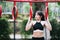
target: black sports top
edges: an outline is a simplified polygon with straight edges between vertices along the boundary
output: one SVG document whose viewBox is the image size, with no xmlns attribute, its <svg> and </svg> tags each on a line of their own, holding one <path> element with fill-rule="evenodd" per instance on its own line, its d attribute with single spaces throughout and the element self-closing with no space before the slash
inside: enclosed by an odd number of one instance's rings
<svg viewBox="0 0 60 40">
<path fill-rule="evenodd" d="M 43 30 L 43 26 L 42 25 L 40 22 L 36 22 L 33 26 L 33 30 L 38 30 L 36 29 Z"/>
</svg>

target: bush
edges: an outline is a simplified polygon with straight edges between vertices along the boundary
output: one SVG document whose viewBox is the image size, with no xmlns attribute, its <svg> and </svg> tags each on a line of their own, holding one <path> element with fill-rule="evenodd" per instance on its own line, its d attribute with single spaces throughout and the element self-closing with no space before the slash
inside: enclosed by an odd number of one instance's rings
<svg viewBox="0 0 60 40">
<path fill-rule="evenodd" d="M 53 40 L 53 38 L 58 40 L 59 38 L 60 40 L 60 25 L 59 21 L 58 23 L 56 19 L 53 19 L 49 22 L 51 22 L 52 28 L 51 34 L 52 38 Z"/>
<path fill-rule="evenodd" d="M 10 40 L 9 34 L 12 33 L 10 31 L 9 24 L 6 19 L 4 19 L 0 18 L 0 40 Z"/>
<path fill-rule="evenodd" d="M 21 34 L 22 34 L 26 37 L 24 38 L 28 37 L 26 36 L 32 34 L 32 27 L 29 31 L 25 31 L 25 28 L 28 20 L 23 20 L 21 27 Z M 25 40 L 26 40 L 27 39 L 25 39 Z"/>
</svg>

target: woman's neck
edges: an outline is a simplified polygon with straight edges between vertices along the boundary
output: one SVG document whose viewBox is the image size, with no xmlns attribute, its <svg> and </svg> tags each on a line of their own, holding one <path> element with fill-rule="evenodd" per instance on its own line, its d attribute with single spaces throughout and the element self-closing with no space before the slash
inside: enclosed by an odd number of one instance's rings
<svg viewBox="0 0 60 40">
<path fill-rule="evenodd" d="M 36 20 L 37 22 L 41 22 L 41 20 Z"/>
</svg>

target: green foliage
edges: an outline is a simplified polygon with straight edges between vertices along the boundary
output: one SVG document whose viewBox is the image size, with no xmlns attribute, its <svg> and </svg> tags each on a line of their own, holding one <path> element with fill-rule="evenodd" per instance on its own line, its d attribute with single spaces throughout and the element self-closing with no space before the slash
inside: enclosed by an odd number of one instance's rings
<svg viewBox="0 0 60 40">
<path fill-rule="evenodd" d="M 7 16 L 10 16 L 7 18 L 12 19 L 12 15 L 11 14 Z"/>
<path fill-rule="evenodd" d="M 21 29 L 21 33 L 27 35 L 33 34 L 32 33 L 32 27 L 30 30 L 26 31 L 25 30 L 26 25 L 28 20 L 23 20 Z"/>
<path fill-rule="evenodd" d="M 6 6 L 6 2 L 1 1 L 0 4 L 1 6 L 2 4 L 2 10 L 4 13 L 4 10 Z"/>
<path fill-rule="evenodd" d="M 52 18 L 53 20 L 52 13 L 49 9 L 49 17 L 50 21 Z"/>
<path fill-rule="evenodd" d="M 56 21 L 58 20 L 55 19 L 53 19 L 49 22 L 51 22 L 52 28 L 51 34 L 52 38 L 58 38 L 56 39 L 60 38 L 60 23 Z"/>
<path fill-rule="evenodd" d="M 58 5 L 60 5 L 60 2 L 58 2 Z"/>
<path fill-rule="evenodd" d="M 35 16 L 35 12 L 39 10 L 39 11 L 43 11 L 45 7 L 45 3 L 41 2 L 37 2 L 33 4 L 33 19 Z"/>
<path fill-rule="evenodd" d="M 9 34 L 11 33 L 9 26 L 9 24 L 6 19 L 4 19 L 0 18 L 0 40 L 10 40 Z"/>
<path fill-rule="evenodd" d="M 3 13 L 2 18 L 11 19 L 12 19 L 12 14 L 4 14 Z"/>
</svg>

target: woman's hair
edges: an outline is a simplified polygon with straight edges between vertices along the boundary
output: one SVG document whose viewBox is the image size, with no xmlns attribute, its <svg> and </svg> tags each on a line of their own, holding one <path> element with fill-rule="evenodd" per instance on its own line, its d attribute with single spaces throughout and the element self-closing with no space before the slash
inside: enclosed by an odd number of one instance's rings
<svg viewBox="0 0 60 40">
<path fill-rule="evenodd" d="M 42 21 L 45 21 L 45 19 L 44 15 L 42 11 L 37 11 L 36 14 L 37 12 L 39 16 L 43 16 L 41 18 Z"/>
</svg>

